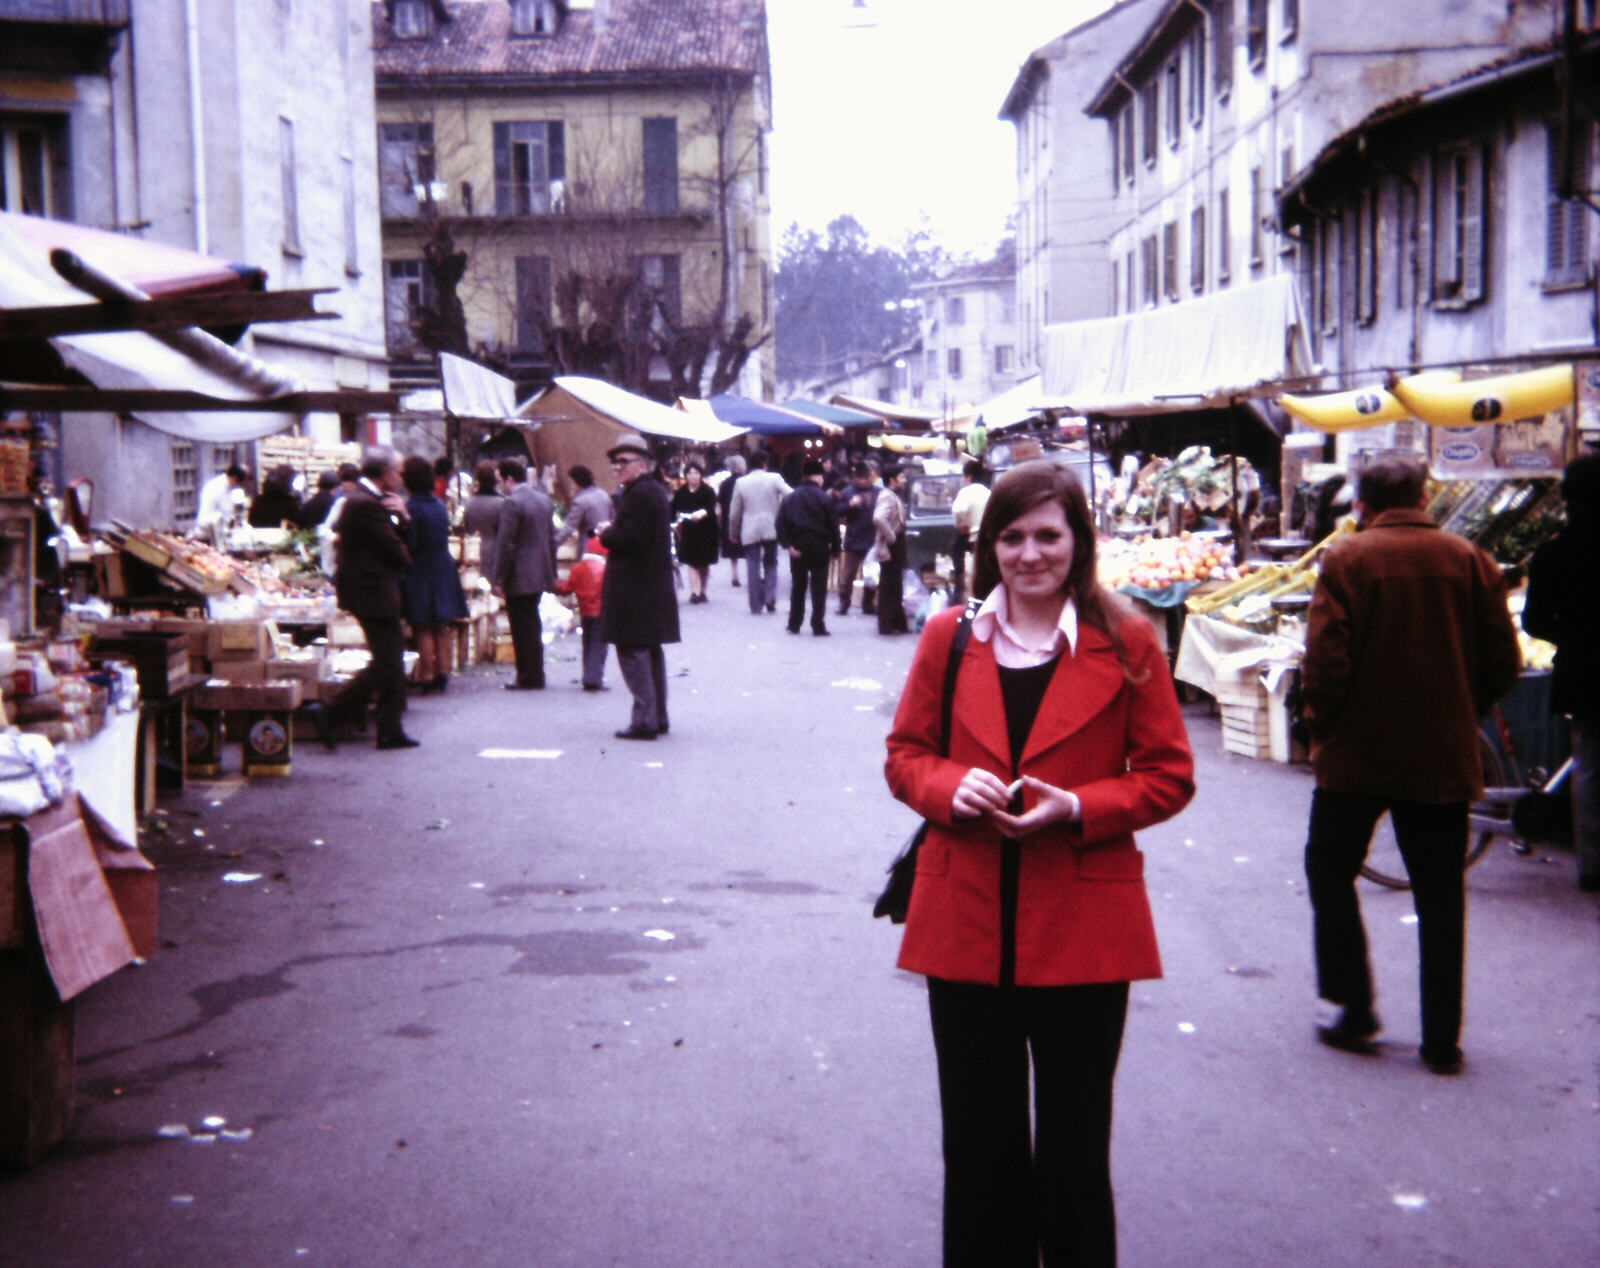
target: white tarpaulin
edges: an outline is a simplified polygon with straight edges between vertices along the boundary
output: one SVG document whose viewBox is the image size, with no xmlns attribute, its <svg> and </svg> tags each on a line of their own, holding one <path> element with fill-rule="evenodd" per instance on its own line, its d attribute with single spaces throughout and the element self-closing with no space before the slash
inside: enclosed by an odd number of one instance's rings
<svg viewBox="0 0 1600 1268">
<path fill-rule="evenodd" d="M 100 388 L 189 390 L 229 400 L 261 399 L 261 394 L 207 368 L 149 334 L 140 331 L 59 336 L 49 341 L 68 366 Z M 0 220 L 0 308 L 46 307 L 96 302 L 56 274 L 44 252 L 24 240 Z M 280 432 L 294 424 L 298 416 L 290 413 L 138 412 L 137 418 L 162 432 L 221 445 L 253 440 Z"/>
<path fill-rule="evenodd" d="M 590 409 L 613 420 L 624 428 L 644 434 L 708 445 L 720 444 L 744 434 L 747 429 L 726 424 L 717 419 L 684 412 L 634 394 L 604 381 L 581 376 L 559 376 L 554 379 L 555 387 L 565 392 Z M 520 412 L 525 416 L 540 416 L 525 405 Z"/>
<path fill-rule="evenodd" d="M 508 420 L 516 417 L 515 386 L 512 380 L 485 367 L 452 354 L 441 352 L 439 358 L 444 404 L 449 413 L 461 418 L 490 421 Z"/>
<path fill-rule="evenodd" d="M 1080 413 L 1145 414 L 1218 406 L 1261 385 L 1308 373 L 1312 365 L 1296 289 L 1291 276 L 1281 275 L 1184 302 L 1127 315 L 1046 326 L 1041 397 L 1053 406 Z"/>
</svg>

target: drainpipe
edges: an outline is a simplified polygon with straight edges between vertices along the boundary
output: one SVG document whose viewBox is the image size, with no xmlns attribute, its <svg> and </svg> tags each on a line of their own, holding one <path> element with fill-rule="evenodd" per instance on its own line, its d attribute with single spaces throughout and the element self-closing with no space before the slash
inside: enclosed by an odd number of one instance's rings
<svg viewBox="0 0 1600 1268">
<path fill-rule="evenodd" d="M 204 138 L 197 0 L 185 0 L 185 13 L 192 149 L 191 168 L 193 187 L 193 212 L 195 224 L 195 249 L 202 254 L 208 254 L 208 216 L 204 151 Z"/>
</svg>

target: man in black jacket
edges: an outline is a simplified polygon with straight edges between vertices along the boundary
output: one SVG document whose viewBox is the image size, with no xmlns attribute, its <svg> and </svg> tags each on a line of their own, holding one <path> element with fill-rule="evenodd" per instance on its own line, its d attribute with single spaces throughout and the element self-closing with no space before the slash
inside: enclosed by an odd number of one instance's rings
<svg viewBox="0 0 1600 1268">
<path fill-rule="evenodd" d="M 802 481 L 781 502 L 776 522 L 777 540 L 790 554 L 791 588 L 788 632 L 798 634 L 804 617 L 806 593 L 809 587 L 812 603 L 812 631 L 815 636 L 827 636 L 825 617 L 828 573 L 831 559 L 840 549 L 834 504 L 822 487 L 826 471 L 817 459 L 806 459 Z"/>
<path fill-rule="evenodd" d="M 672 577 L 670 496 L 664 484 L 651 473 L 651 460 L 645 441 L 637 434 L 623 433 L 607 453 L 621 486 L 616 496 L 617 516 L 597 534 L 609 553 L 603 581 L 602 600 L 606 638 L 616 649 L 620 670 L 634 699 L 630 726 L 615 733 L 619 739 L 652 740 L 669 730 L 664 644 L 680 641 L 678 612 Z"/>
</svg>

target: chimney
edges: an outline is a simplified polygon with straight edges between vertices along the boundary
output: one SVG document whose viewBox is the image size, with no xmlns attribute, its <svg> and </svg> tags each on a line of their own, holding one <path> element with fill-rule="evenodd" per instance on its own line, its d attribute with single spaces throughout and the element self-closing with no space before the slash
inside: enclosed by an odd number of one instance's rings
<svg viewBox="0 0 1600 1268">
<path fill-rule="evenodd" d="M 593 16 L 592 29 L 597 34 L 602 34 L 608 29 L 610 18 L 611 0 L 593 0 Z"/>
</svg>

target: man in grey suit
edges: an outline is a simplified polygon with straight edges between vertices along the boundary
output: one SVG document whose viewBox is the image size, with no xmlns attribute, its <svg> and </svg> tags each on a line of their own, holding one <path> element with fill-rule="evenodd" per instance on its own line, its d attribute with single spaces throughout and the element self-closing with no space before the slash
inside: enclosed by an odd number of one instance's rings
<svg viewBox="0 0 1600 1268">
<path fill-rule="evenodd" d="M 542 593 L 553 588 L 556 580 L 553 506 L 549 498 L 527 482 L 526 468 L 520 459 L 503 458 L 498 466 L 505 501 L 500 510 L 494 553 L 493 589 L 505 598 L 515 656 L 516 676 L 506 690 L 532 690 L 545 688 L 542 630 L 539 608 Z"/>
<path fill-rule="evenodd" d="M 739 542 L 746 557 L 749 608 L 752 614 L 776 611 L 778 538 L 776 521 L 781 501 L 793 490 L 778 474 L 767 469 L 767 455 L 758 451 L 749 457 L 750 472 L 736 482 L 730 506 L 729 538 Z"/>
<path fill-rule="evenodd" d="M 601 525 L 611 522 L 615 514 L 615 507 L 611 495 L 596 485 L 591 471 L 586 465 L 576 464 L 568 472 L 569 480 L 576 489 L 564 519 L 563 526 L 556 538 L 557 549 L 569 538 L 576 538 L 580 552 L 590 538 L 597 533 Z"/>
</svg>

